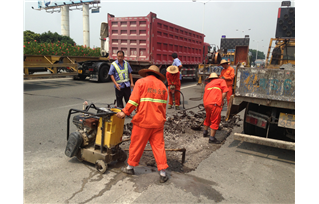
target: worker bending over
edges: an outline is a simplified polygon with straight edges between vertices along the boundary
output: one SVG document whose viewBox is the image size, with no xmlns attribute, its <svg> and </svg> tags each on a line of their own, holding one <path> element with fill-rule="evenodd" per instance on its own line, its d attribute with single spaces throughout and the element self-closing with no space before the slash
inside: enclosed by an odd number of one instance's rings
<svg viewBox="0 0 319 204">
<path fill-rule="evenodd" d="M 232 88 L 235 75 L 234 72 L 234 68 L 232 68 L 229 64 L 229 62 L 223 59 L 220 63 L 223 68 L 219 77 L 220 78 L 225 80 L 228 88 L 227 97 L 227 105 L 229 105 L 229 101 L 232 94 Z"/>
<path fill-rule="evenodd" d="M 170 66 L 167 68 L 166 77 L 168 84 L 169 98 L 168 109 L 171 109 L 173 104 L 173 99 L 175 101 L 175 105 L 177 110 L 180 110 L 180 92 L 179 92 L 181 87 L 180 76 L 179 70 L 177 66 Z M 173 98 L 172 93 L 173 90 L 174 92 L 174 99 Z"/>
<path fill-rule="evenodd" d="M 147 143 L 149 140 L 157 165 L 157 167 L 160 172 L 160 183 L 167 182 L 168 178 L 165 171 L 168 167 L 165 149 L 164 136 L 164 124 L 166 120 L 166 106 L 168 94 L 166 87 L 163 82 L 165 80 L 165 76 L 160 73 L 158 66 L 153 65 L 146 69 L 139 70 L 139 74 L 144 78 L 137 80 L 130 98 L 124 109 L 116 114 L 117 117 L 122 118 L 126 115 L 130 115 L 133 110 L 137 108 L 137 114 L 132 118 L 133 127 L 131 137 L 131 143 L 129 149 L 129 157 L 127 161 L 128 166 L 121 169 L 125 174 L 134 174 L 134 167 L 138 165 Z"/>
<path fill-rule="evenodd" d="M 218 75 L 215 73 L 211 73 L 208 79 L 211 80 L 205 87 L 204 95 L 203 97 L 203 101 L 206 112 L 206 118 L 204 122 L 204 131 L 203 136 L 206 137 L 208 136 L 208 127 L 212 128 L 211 129 L 209 140 L 209 143 L 213 143 L 220 144 L 220 141 L 219 141 L 215 138 L 216 130 L 218 130 L 221 119 L 221 114 L 222 108 L 224 101 L 224 97 L 225 99 L 228 89 L 225 80 L 221 79 L 218 79 Z"/>
</svg>

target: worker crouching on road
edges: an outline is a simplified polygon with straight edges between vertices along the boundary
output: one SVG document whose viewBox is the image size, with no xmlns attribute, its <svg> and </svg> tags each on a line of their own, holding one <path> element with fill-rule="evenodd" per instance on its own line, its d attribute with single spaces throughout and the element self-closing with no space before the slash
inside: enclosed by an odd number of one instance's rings
<svg viewBox="0 0 319 204">
<path fill-rule="evenodd" d="M 235 75 L 234 72 L 234 68 L 232 68 L 229 64 L 229 62 L 223 59 L 220 63 L 223 68 L 219 77 L 220 78 L 225 80 L 228 88 L 227 97 L 227 105 L 229 105 L 229 101 L 232 94 L 232 88 Z"/>
<path fill-rule="evenodd" d="M 222 108 L 224 101 L 224 97 L 225 99 L 228 90 L 226 82 L 222 79 L 218 79 L 218 75 L 215 73 L 211 73 L 209 77 L 211 81 L 205 86 L 205 90 L 203 98 L 203 101 L 206 112 L 206 118 L 204 122 L 204 131 L 203 136 L 206 137 L 208 136 L 208 129 L 210 126 L 211 130 L 211 131 L 209 139 L 209 143 L 213 143 L 220 144 L 220 141 L 219 141 L 215 138 L 216 130 L 218 130 L 221 119 L 221 114 Z"/>
<path fill-rule="evenodd" d="M 181 87 L 180 76 L 179 70 L 177 66 L 170 66 L 167 68 L 166 77 L 168 84 L 169 98 L 168 109 L 171 109 L 173 105 L 173 100 L 175 99 L 175 105 L 177 110 L 180 110 L 180 92 L 179 92 Z M 172 91 L 174 91 L 175 89 L 174 95 L 174 99 L 173 96 Z"/>
<path fill-rule="evenodd" d="M 157 165 L 157 167 L 160 172 L 160 183 L 167 182 L 168 178 L 165 171 L 168 167 L 165 149 L 164 136 L 164 124 L 166 120 L 166 105 L 168 96 L 166 87 L 163 82 L 165 80 L 165 76 L 160 73 L 158 66 L 153 65 L 146 69 L 139 70 L 139 74 L 144 78 L 139 79 L 136 83 L 130 98 L 124 109 L 115 115 L 118 117 L 123 119 L 126 115 L 130 115 L 133 110 L 137 107 L 137 114 L 132 118 L 133 127 L 131 137 L 131 143 L 129 149 L 129 157 L 127 161 L 128 166 L 121 169 L 125 174 L 134 174 L 134 167 L 138 165 L 147 143 L 149 140 Z"/>
</svg>

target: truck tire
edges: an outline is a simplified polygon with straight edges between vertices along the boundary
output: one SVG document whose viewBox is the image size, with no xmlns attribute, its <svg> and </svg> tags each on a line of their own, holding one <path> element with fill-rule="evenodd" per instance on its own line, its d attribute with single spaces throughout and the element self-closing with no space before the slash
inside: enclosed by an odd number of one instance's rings
<svg viewBox="0 0 319 204">
<path fill-rule="evenodd" d="M 98 81 L 101 82 L 105 82 L 110 81 L 110 77 L 108 73 L 109 69 L 109 66 L 105 64 L 101 66 L 99 70 Z"/>
<path fill-rule="evenodd" d="M 194 76 L 193 81 L 198 81 L 199 77 L 198 76 L 198 68 L 196 68 L 195 73 L 195 78 Z"/>
</svg>

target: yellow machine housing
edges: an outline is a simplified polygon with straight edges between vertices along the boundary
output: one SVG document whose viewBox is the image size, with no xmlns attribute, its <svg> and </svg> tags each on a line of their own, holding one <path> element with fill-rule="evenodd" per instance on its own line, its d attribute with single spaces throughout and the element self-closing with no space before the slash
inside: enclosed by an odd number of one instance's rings
<svg viewBox="0 0 319 204">
<path fill-rule="evenodd" d="M 269 65 L 268 68 L 271 68 L 283 65 L 283 64 L 287 64 L 289 63 L 295 65 L 295 38 L 286 39 L 278 38 L 271 38 L 267 55 L 266 66 Z M 275 43 L 274 49 L 273 49 L 271 53 L 271 48 L 273 47 L 273 43 Z"/>
<path fill-rule="evenodd" d="M 102 132 L 103 120 L 102 116 L 99 120 L 99 124 L 97 129 L 97 133 L 95 143 L 95 145 L 99 146 L 103 145 L 103 147 L 112 148 L 119 144 L 122 140 L 122 136 L 124 125 L 124 119 L 120 119 L 114 115 L 112 116 L 111 116 L 109 120 L 105 120 L 104 125 L 104 141 L 102 145 Z M 119 112 L 122 111 L 116 108 L 112 108 L 111 111 L 115 112 Z"/>
</svg>

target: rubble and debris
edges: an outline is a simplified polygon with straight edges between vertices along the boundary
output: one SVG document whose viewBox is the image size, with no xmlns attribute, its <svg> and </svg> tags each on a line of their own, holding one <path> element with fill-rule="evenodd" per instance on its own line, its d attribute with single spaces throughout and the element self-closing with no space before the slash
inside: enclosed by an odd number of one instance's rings
<svg viewBox="0 0 319 204">
<path fill-rule="evenodd" d="M 234 126 L 240 126 L 239 122 L 243 120 L 237 114 L 229 120 L 225 121 L 226 117 L 222 115 L 220 125 L 215 137 L 222 142 L 222 144 L 209 144 L 207 138 L 204 138 L 202 133 L 203 125 L 206 115 L 205 111 L 194 112 L 190 110 L 188 111 L 179 111 L 172 115 L 168 116 L 164 126 L 164 131 L 165 149 L 186 148 L 186 156 L 184 166 L 181 162 L 181 154 L 178 152 L 166 151 L 169 170 L 186 173 L 196 169 L 200 162 L 206 158 L 223 144 L 223 142 L 230 134 Z M 131 122 L 124 125 L 123 138 L 125 137 L 126 141 L 121 144 L 121 148 L 128 149 L 130 143 L 129 138 L 133 126 Z M 141 159 L 140 163 L 149 166 L 156 166 L 155 160 L 151 151 L 145 151 Z M 149 142 L 145 149 L 151 149 Z"/>
</svg>

